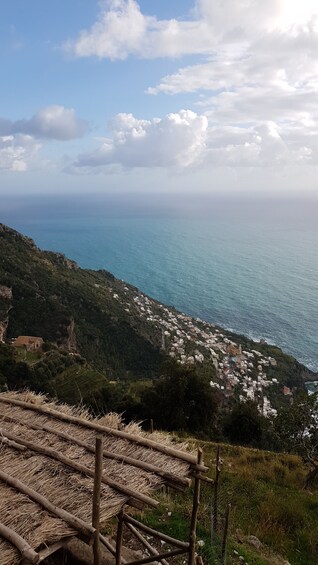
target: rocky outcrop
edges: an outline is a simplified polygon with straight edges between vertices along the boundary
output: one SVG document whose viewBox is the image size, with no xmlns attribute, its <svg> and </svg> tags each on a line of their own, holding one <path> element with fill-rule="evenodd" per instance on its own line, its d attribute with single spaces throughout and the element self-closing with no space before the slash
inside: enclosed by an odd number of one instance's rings
<svg viewBox="0 0 318 565">
<path fill-rule="evenodd" d="M 6 286 L 0 285 L 0 297 L 6 299 L 10 301 L 12 300 L 12 289 Z"/>
<path fill-rule="evenodd" d="M 9 319 L 9 312 L 12 307 L 12 289 L 4 285 L 0 285 L 0 343 L 3 343 L 5 338 Z"/>
<path fill-rule="evenodd" d="M 68 335 L 67 340 L 67 347 L 68 351 L 73 352 L 77 352 L 77 346 L 75 330 L 75 323 L 73 318 L 72 318 L 68 327 L 67 328 Z"/>
<path fill-rule="evenodd" d="M 6 335 L 7 323 L 1 322 L 0 323 L 0 343 L 4 343 L 5 335 Z"/>
<path fill-rule="evenodd" d="M 5 225 L 5 224 L 0 223 L 0 237 L 5 237 L 14 238 L 21 241 L 26 243 L 32 247 L 32 248 L 36 249 L 36 246 L 33 240 L 30 238 Z"/>
</svg>

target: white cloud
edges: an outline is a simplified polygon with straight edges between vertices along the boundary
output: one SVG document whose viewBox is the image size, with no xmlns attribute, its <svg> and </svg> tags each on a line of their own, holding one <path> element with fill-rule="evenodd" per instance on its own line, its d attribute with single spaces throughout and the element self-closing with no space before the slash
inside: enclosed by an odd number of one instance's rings
<svg viewBox="0 0 318 565">
<path fill-rule="evenodd" d="M 201 63 L 180 68 L 174 73 L 163 78 L 157 86 L 148 88 L 148 93 L 153 94 L 163 93 L 176 94 L 183 92 L 230 90 L 246 86 L 253 88 L 258 86 L 276 88 L 284 93 L 294 91 L 316 91 L 318 84 L 317 78 L 318 64 L 316 55 L 318 47 L 318 30 L 314 33 L 308 28 L 300 31 L 295 35 L 285 35 L 279 32 L 274 32 L 262 36 L 248 43 L 232 45 L 220 44 L 215 52 Z"/>
<path fill-rule="evenodd" d="M 209 24 L 211 29 L 224 41 L 242 40 L 247 37 L 257 37 L 261 34 L 276 31 L 284 32 L 307 25 L 308 22 L 312 22 L 314 16 L 318 14 L 317 0 L 272 0 L 238 0 L 234 2 L 230 0 L 197 0 L 196 5 L 197 18 L 205 19 Z"/>
<path fill-rule="evenodd" d="M 161 57 L 174 57 L 189 54 L 212 54 L 221 42 L 234 45 L 258 38 L 260 34 L 270 33 L 274 31 L 282 33 L 289 32 L 297 33 L 298 29 L 310 26 L 313 30 L 317 24 L 318 10 L 316 0 L 265 0 L 214 0 L 197 0 L 189 18 L 182 20 L 161 20 L 156 17 L 143 14 L 137 0 L 103 0 L 98 20 L 87 30 L 82 30 L 77 39 L 67 41 L 63 47 L 77 57 L 96 56 L 100 58 L 124 59 L 131 54 L 144 58 Z"/>
<path fill-rule="evenodd" d="M 305 135 L 295 143 L 293 128 L 290 132 L 279 127 L 276 123 L 268 120 L 256 125 L 241 125 L 231 126 L 220 124 L 209 124 L 206 116 L 197 114 L 189 110 L 182 110 L 177 113 L 169 114 L 162 119 L 144 120 L 135 118 L 132 114 L 118 114 L 109 124 L 112 134 L 112 138 L 104 138 L 96 150 L 79 155 L 77 161 L 66 168 L 67 172 L 76 173 L 89 173 L 98 171 L 113 173 L 117 167 L 126 168 L 177 168 L 181 171 L 190 166 L 200 165 L 206 169 L 212 167 L 265 167 L 273 168 L 298 164 L 318 163 L 318 135 L 312 136 L 311 145 Z"/>
<path fill-rule="evenodd" d="M 188 18 L 165 20 L 143 14 L 137 0 L 108 0 L 101 3 L 99 18 L 89 29 L 83 30 L 77 38 L 68 42 L 65 47 L 77 57 L 95 56 L 101 58 L 124 59 L 131 55 L 142 58 L 196 56 L 195 63 L 187 66 L 179 64 L 179 69 L 148 88 L 148 94 L 157 95 L 164 94 L 199 93 L 195 106 L 204 114 L 191 121 L 184 130 L 176 128 L 176 119 L 168 116 L 158 121 L 137 120 L 129 114 L 121 114 L 112 122 L 113 137 L 104 141 L 97 151 L 78 157 L 77 167 L 91 167 L 113 163 L 128 167 L 185 165 L 199 162 L 221 166 L 269 167 L 313 164 L 318 163 L 318 114 L 316 101 L 318 94 L 318 0 L 196 0 Z"/>
<path fill-rule="evenodd" d="M 0 119 L 0 135 L 11 135 L 20 134 L 31 135 L 37 138 L 44 138 L 60 140 L 71 140 L 82 136 L 87 128 L 86 122 L 77 118 L 74 109 L 58 105 L 52 105 L 41 109 L 29 120 L 24 119 L 15 121 L 4 119 Z"/>
<path fill-rule="evenodd" d="M 101 9 L 98 19 L 89 30 L 82 30 L 77 39 L 67 41 L 64 45 L 65 50 L 77 57 L 84 57 L 95 56 L 99 58 L 124 59 L 131 54 L 144 58 L 151 58 L 164 56 L 174 57 L 192 53 L 203 53 L 208 52 L 211 44 L 211 37 L 209 33 L 209 27 L 203 19 L 183 21 L 173 19 L 169 20 L 159 20 L 155 17 L 145 15 L 141 12 L 140 7 L 136 0 L 104 0 L 101 4 Z"/>
<path fill-rule="evenodd" d="M 103 7 L 98 20 L 89 31 L 83 30 L 75 43 L 70 41 L 65 44 L 66 49 L 72 51 L 77 57 L 84 57 L 94 55 L 101 58 L 108 57 L 111 59 L 123 59 L 141 43 L 147 29 L 147 19 L 141 12 L 137 3 L 133 0 L 111 0 L 113 1 L 103 3 Z"/>
<path fill-rule="evenodd" d="M 28 135 L 19 135 L 0 136 L 0 170 L 17 171 L 26 171 L 36 158 L 41 145 Z"/>
<path fill-rule="evenodd" d="M 314 143 L 316 149 L 307 145 L 308 139 L 302 140 L 295 144 L 293 139 L 289 132 L 279 127 L 273 122 L 268 121 L 256 126 L 245 127 L 220 125 L 211 127 L 208 132 L 207 147 L 205 155 L 205 163 L 210 165 L 239 167 L 246 166 L 252 167 L 279 168 L 299 164 L 318 164 L 318 149 L 317 138 Z"/>
<path fill-rule="evenodd" d="M 208 122 L 206 116 L 201 116 L 189 110 L 181 110 L 180 112 L 168 114 L 162 119 L 156 118 L 149 120 L 136 119 L 132 114 L 119 114 L 109 123 L 113 134 L 111 139 L 105 139 L 100 147 L 93 152 L 80 155 L 74 166 L 79 167 L 99 167 L 116 164 L 126 167 L 186 167 L 198 163 L 205 150 Z"/>
</svg>

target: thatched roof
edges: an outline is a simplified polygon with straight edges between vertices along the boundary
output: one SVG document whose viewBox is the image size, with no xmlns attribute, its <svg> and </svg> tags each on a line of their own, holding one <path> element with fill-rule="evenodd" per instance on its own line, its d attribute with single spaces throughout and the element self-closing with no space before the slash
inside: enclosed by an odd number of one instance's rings
<svg viewBox="0 0 318 565">
<path fill-rule="evenodd" d="M 101 524 L 119 513 L 124 504 L 141 505 L 147 503 L 155 506 L 156 502 L 151 496 L 152 492 L 164 483 L 185 487 L 193 470 L 197 469 L 195 455 L 189 452 L 185 444 L 176 445 L 169 436 L 157 433 L 145 434 L 136 423 L 124 427 L 118 415 L 111 414 L 94 420 L 85 409 L 59 405 L 48 400 L 43 396 L 27 392 L 19 393 L 7 392 L 0 394 L 0 543 L 1 565 L 15 565 L 21 562 L 21 551 L 8 541 L 7 528 L 19 535 L 36 552 L 81 532 L 88 538 L 93 534 L 91 526 L 95 441 L 96 435 L 101 433 L 103 440 L 103 478 L 101 498 Z M 43 499 L 34 499 L 39 494 Z M 58 509 L 55 513 L 52 503 Z"/>
</svg>

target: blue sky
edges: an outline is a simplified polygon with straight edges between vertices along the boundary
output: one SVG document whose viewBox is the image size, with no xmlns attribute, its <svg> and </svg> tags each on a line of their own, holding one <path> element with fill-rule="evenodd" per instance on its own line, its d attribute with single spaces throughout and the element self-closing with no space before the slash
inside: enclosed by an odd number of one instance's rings
<svg viewBox="0 0 318 565">
<path fill-rule="evenodd" d="M 201 192 L 253 190 L 315 191 L 318 159 L 318 6 L 316 0 L 214 0 L 101 0 L 75 0 L 47 2 L 40 0 L 12 0 L 0 4 L 0 58 L 1 80 L 0 129 L 0 190 L 2 194 L 23 192 L 150 191 Z"/>
</svg>

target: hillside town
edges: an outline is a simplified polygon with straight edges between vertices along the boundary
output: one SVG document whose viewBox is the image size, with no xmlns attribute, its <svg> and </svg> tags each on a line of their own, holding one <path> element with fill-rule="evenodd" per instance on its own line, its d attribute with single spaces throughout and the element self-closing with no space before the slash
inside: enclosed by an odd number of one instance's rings
<svg viewBox="0 0 318 565">
<path fill-rule="evenodd" d="M 214 325 L 197 318 L 193 318 L 161 304 L 139 292 L 135 295 L 131 295 L 131 289 L 124 285 L 124 294 L 131 299 L 125 303 L 125 311 L 129 314 L 136 314 L 161 331 L 161 346 L 171 358 L 183 365 L 189 365 L 202 364 L 207 361 L 212 362 L 216 373 L 216 378 L 210 382 L 211 386 L 221 391 L 227 399 L 236 396 L 242 403 L 251 400 L 257 402 L 260 412 L 265 416 L 276 415 L 277 411 L 271 404 L 268 392 L 271 387 L 279 387 L 278 379 L 270 378 L 267 373 L 269 367 L 277 367 L 277 361 L 273 357 L 265 356 L 255 349 L 248 350 L 243 348 Z M 283 394 L 291 397 L 291 390 L 284 386 Z M 118 292 L 112 297 L 120 301 Z"/>
</svg>

